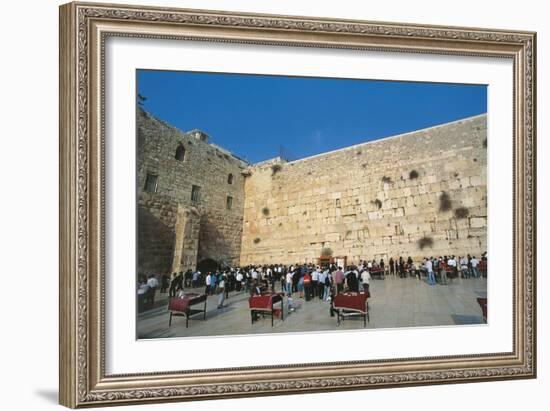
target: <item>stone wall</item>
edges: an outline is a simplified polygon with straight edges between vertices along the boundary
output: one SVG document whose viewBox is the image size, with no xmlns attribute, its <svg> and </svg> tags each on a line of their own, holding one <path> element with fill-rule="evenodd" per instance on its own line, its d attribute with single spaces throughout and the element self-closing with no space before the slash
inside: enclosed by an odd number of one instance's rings
<svg viewBox="0 0 550 411">
<path fill-rule="evenodd" d="M 151 273 L 166 272 L 173 272 L 172 269 L 174 258 L 174 250 L 176 237 L 175 232 L 175 227 L 177 219 L 177 203 L 169 197 L 161 195 L 154 195 L 147 193 L 141 193 L 138 199 L 137 216 L 137 256 L 138 274 L 142 274 L 147 275 Z"/>
<path fill-rule="evenodd" d="M 348 262 L 357 262 L 361 259 L 386 258 L 402 255 L 418 260 L 423 257 L 449 254 L 462 255 L 469 253 L 478 256 L 486 250 L 487 192 L 486 114 L 456 122 L 359 145 L 288 163 L 278 159 L 249 167 L 244 190 L 244 220 L 240 264 L 315 262 L 322 253 L 348 257 Z"/>
<path fill-rule="evenodd" d="M 183 132 L 169 125 L 138 108 L 137 113 L 137 174 L 138 230 L 138 272 L 165 272 L 188 267 L 194 269 L 198 261 L 209 258 L 228 264 L 237 264 L 240 257 L 244 199 L 244 177 L 242 173 L 247 164 L 222 148 L 208 142 L 208 136 L 197 130 Z M 146 192 L 145 188 L 148 174 L 157 178 L 154 192 Z M 200 200 L 192 200 L 192 189 L 194 185 L 200 187 Z M 182 239 L 182 229 L 199 239 Z M 176 154 L 180 145 L 184 150 L 183 160 L 177 159 Z M 227 207 L 228 196 L 232 198 L 231 209 Z"/>
<path fill-rule="evenodd" d="M 184 272 L 196 269 L 199 251 L 200 215 L 197 209 L 193 207 L 189 207 L 178 204 L 177 217 L 175 227 L 175 238 L 174 255 L 171 272 Z"/>
</svg>

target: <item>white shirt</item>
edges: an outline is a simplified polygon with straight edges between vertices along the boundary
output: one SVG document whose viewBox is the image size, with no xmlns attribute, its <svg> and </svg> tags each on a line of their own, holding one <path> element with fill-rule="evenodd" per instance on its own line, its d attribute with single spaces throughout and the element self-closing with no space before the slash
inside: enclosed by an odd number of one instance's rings
<svg viewBox="0 0 550 411">
<path fill-rule="evenodd" d="M 147 284 L 150 288 L 154 288 L 158 287 L 158 280 L 154 277 L 152 277 L 148 279 Z"/>
<path fill-rule="evenodd" d="M 258 277 L 258 272 L 257 272 L 254 270 L 253 269 L 251 276 L 252 274 L 252 279 L 257 279 Z"/>
<path fill-rule="evenodd" d="M 320 276 L 319 270 L 318 272 L 317 270 L 312 273 L 312 281 L 318 281 L 319 279 L 319 274 Z"/>
<path fill-rule="evenodd" d="M 238 272 L 236 276 L 236 280 L 238 281 L 242 281 L 243 277 L 242 273 Z"/>
<path fill-rule="evenodd" d="M 363 271 L 361 275 L 361 279 L 362 283 L 369 284 L 371 279 L 370 273 L 366 270 L 364 271 Z"/>
<path fill-rule="evenodd" d="M 211 275 L 209 275 L 211 274 L 207 275 L 206 280 L 206 285 L 211 285 Z"/>
<path fill-rule="evenodd" d="M 292 272 L 288 272 L 286 275 L 286 283 L 292 283 L 293 274 Z"/>
<path fill-rule="evenodd" d="M 433 271 L 433 265 L 431 260 L 427 260 L 425 263 L 426 270 L 429 272 Z"/>
<path fill-rule="evenodd" d="M 472 267 L 475 267 L 473 268 L 477 267 L 478 263 L 479 265 L 479 261 L 476 258 L 472 258 L 470 262 L 471 262 Z"/>
</svg>

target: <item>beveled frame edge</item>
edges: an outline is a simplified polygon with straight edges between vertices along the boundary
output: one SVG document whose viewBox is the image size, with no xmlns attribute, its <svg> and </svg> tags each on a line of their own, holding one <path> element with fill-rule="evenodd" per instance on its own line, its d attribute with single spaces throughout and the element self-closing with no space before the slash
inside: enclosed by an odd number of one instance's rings
<svg viewBox="0 0 550 411">
<path fill-rule="evenodd" d="M 527 32 L 311 18 L 301 17 L 84 3 L 71 3 L 60 7 L 60 375 L 60 403 L 70 407 L 109 405 L 138 402 L 224 398 L 230 397 L 464 382 L 517 378 L 532 378 L 536 376 L 536 288 L 535 267 L 536 249 L 535 103 L 536 33 Z M 514 238 L 516 251 L 514 261 L 514 352 L 473 356 L 317 364 L 304 367 L 290 366 L 224 370 L 204 370 L 194 373 L 170 373 L 106 376 L 104 372 L 103 289 L 103 131 L 102 72 L 104 38 L 116 35 L 181 39 L 190 38 L 208 41 L 230 41 L 244 43 L 387 50 L 444 54 L 496 56 L 514 59 L 514 118 Z"/>
</svg>

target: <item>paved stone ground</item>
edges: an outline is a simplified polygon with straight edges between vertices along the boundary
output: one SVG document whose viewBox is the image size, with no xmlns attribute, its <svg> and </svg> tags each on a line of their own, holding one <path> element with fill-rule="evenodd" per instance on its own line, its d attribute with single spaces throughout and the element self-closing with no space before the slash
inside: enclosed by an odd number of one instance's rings
<svg viewBox="0 0 550 411">
<path fill-rule="evenodd" d="M 288 312 L 287 301 L 285 297 L 284 322 L 276 318 L 272 328 L 270 316 L 266 316 L 251 324 L 246 292 L 237 293 L 232 292 L 223 309 L 217 309 L 217 296 L 209 297 L 207 303 L 207 321 L 202 320 L 202 314 L 191 318 L 186 330 L 184 317 L 173 317 L 172 326 L 168 327 L 169 315 L 166 309 L 168 293 L 159 294 L 154 309 L 138 315 L 137 330 L 138 338 L 160 338 L 175 337 L 252 334 L 357 329 L 363 329 L 363 320 L 358 318 L 347 318 L 338 328 L 336 318 L 329 315 L 329 303 L 316 298 L 307 302 L 294 296 L 294 301 L 298 301 L 302 304 L 293 312 Z M 487 280 L 483 278 L 455 279 L 451 284 L 429 286 L 424 279 L 410 278 L 402 279 L 387 275 L 385 280 L 372 279 L 370 287 L 371 296 L 369 300 L 370 320 L 367 324 L 367 329 L 382 328 L 482 324 L 482 314 L 476 297 L 486 297 Z M 203 287 L 194 291 L 203 292 Z M 279 283 L 275 291 L 279 291 Z"/>
</svg>

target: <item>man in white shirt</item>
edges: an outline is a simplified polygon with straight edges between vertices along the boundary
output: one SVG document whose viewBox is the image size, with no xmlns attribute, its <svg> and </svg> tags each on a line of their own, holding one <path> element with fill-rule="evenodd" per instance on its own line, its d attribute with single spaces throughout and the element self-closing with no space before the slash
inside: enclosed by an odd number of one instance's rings
<svg viewBox="0 0 550 411">
<path fill-rule="evenodd" d="M 453 266 L 451 267 L 456 267 L 457 264 L 454 256 L 451 256 L 448 260 L 448 265 Z"/>
<path fill-rule="evenodd" d="M 328 270 L 327 270 L 323 272 L 319 272 L 318 277 L 318 281 L 317 285 L 318 291 L 318 295 L 321 300 L 324 298 L 324 294 L 325 282 L 328 272 Z"/>
<path fill-rule="evenodd" d="M 460 268 L 462 273 L 462 277 L 465 278 L 469 278 L 468 261 L 468 259 L 464 256 L 463 256 L 459 258 Z"/>
<path fill-rule="evenodd" d="M 479 278 L 480 276 L 479 270 L 477 268 L 479 262 L 474 255 L 470 261 L 470 262 L 472 269 L 472 270 L 474 277 Z"/>
<path fill-rule="evenodd" d="M 149 280 L 148 278 L 147 284 L 151 289 L 155 289 L 157 288 L 159 283 L 157 279 L 154 275 L 150 275 Z"/>
<path fill-rule="evenodd" d="M 428 274 L 428 279 L 430 287 L 435 285 L 435 278 L 433 270 L 433 264 L 431 259 L 425 259 L 425 263 L 424 263 L 426 270 Z"/>
<path fill-rule="evenodd" d="M 205 280 L 206 287 L 205 289 L 205 293 L 206 295 L 210 295 L 211 281 L 212 281 L 211 277 L 211 273 L 208 273 Z"/>
<path fill-rule="evenodd" d="M 239 292 L 240 292 L 242 288 L 243 282 L 244 277 L 240 270 L 241 269 L 238 269 L 235 277 L 236 283 L 236 291 Z"/>
<path fill-rule="evenodd" d="M 458 276 L 457 269 L 457 263 L 455 259 L 455 258 L 454 254 L 453 256 L 450 256 L 447 262 L 447 264 L 450 268 L 451 267 L 453 277 L 454 276 Z"/>
<path fill-rule="evenodd" d="M 226 274 L 221 274 L 220 277 L 218 285 L 219 290 L 218 299 L 218 303 L 217 308 L 219 309 L 224 308 L 225 294 L 225 290 Z"/>
<path fill-rule="evenodd" d="M 290 296 L 292 295 L 292 289 L 293 271 L 289 271 L 286 275 L 286 291 L 289 297 Z"/>
<path fill-rule="evenodd" d="M 371 276 L 368 270 L 363 270 L 363 272 L 361 274 L 361 280 L 363 288 L 363 289 L 365 292 L 369 292 L 369 291 Z"/>
<path fill-rule="evenodd" d="M 318 266 L 316 270 L 312 272 L 312 283 L 313 297 L 317 296 L 318 294 L 318 285 L 319 281 L 320 269 Z"/>
</svg>

